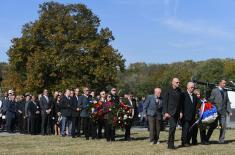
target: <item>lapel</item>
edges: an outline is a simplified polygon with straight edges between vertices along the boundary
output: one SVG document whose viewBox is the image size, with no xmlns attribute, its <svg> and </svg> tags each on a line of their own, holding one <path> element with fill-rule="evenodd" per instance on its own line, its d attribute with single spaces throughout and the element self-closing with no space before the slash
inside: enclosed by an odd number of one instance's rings
<svg viewBox="0 0 235 155">
<path fill-rule="evenodd" d="M 130 100 L 128 99 L 126 99 L 126 105 L 130 107 L 132 106 Z"/>
<path fill-rule="evenodd" d="M 193 103 L 188 92 L 187 93 L 187 97 L 188 99 L 191 103 L 192 105 Z M 194 96 L 193 99 L 194 101 Z"/>
<path fill-rule="evenodd" d="M 223 100 L 223 98 L 221 92 L 219 88 L 217 88 L 217 94 L 221 100 L 222 102 Z M 224 99 L 226 96 L 225 91 L 223 92 L 224 94 Z"/>
<path fill-rule="evenodd" d="M 43 95 L 44 99 L 46 102 L 47 103 L 49 103 L 49 98 L 48 95 L 46 99 L 46 96 Z M 47 99 L 48 97 L 48 101 Z"/>
<path fill-rule="evenodd" d="M 36 109 L 37 111 L 38 107 L 38 103 L 36 102 L 34 103 L 33 101 L 32 103 L 34 107 L 34 109 Z M 36 104 L 35 105 L 35 103 L 36 103 Z"/>
<path fill-rule="evenodd" d="M 156 105 L 155 96 L 153 94 L 152 99 L 152 104 L 153 102 L 155 106 Z"/>
<path fill-rule="evenodd" d="M 197 98 L 195 94 L 192 94 L 193 98 L 193 106 L 196 107 L 197 102 Z"/>
<path fill-rule="evenodd" d="M 161 97 L 160 97 L 158 102 L 158 106 L 161 107 L 162 103 Z"/>
<path fill-rule="evenodd" d="M 153 95 L 152 99 L 155 106 L 156 105 L 158 108 L 160 106 L 162 101 L 161 102 L 161 98 L 158 99 L 158 103 L 157 104 L 156 99 L 154 95 Z"/>
</svg>

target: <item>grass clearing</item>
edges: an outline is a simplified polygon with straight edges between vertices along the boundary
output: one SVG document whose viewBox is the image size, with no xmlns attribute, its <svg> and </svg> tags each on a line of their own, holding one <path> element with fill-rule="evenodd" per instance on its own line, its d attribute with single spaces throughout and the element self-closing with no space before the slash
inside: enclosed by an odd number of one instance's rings
<svg viewBox="0 0 235 155">
<path fill-rule="evenodd" d="M 219 154 L 217 155 L 226 154 L 235 154 L 235 130 L 227 130 L 226 137 L 227 144 L 217 144 L 219 130 L 215 130 L 212 136 L 211 140 L 214 144 L 206 145 L 201 145 L 193 146 L 185 148 L 179 148 L 175 150 L 170 150 L 166 149 L 166 141 L 168 134 L 167 132 L 161 132 L 160 136 L 160 140 L 161 144 L 157 145 L 150 145 L 148 138 L 148 131 L 132 131 L 132 137 L 134 137 L 134 140 L 127 142 L 122 140 L 123 136 L 123 131 L 117 131 L 117 141 L 110 143 L 106 142 L 105 139 L 97 140 L 90 140 L 88 141 L 83 138 L 77 138 L 54 136 L 42 136 L 20 135 L 4 136 L 0 137 L 0 154 L 11 155 L 70 155 L 74 154 L 89 155 L 143 155 L 164 154 L 177 155 L 208 154 Z M 180 146 L 181 142 L 180 139 L 181 134 L 181 130 L 177 130 L 176 135 L 175 144 Z M 200 142 L 199 135 L 198 136 L 199 143 Z"/>
</svg>

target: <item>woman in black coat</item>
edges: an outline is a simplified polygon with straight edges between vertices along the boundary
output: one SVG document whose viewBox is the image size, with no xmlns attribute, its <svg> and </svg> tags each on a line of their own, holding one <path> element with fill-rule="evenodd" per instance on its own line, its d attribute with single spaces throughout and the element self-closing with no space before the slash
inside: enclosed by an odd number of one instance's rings
<svg viewBox="0 0 235 155">
<path fill-rule="evenodd" d="M 30 133 L 33 135 L 39 134 L 40 132 L 40 106 L 38 101 L 37 100 L 36 96 L 33 95 L 31 101 L 28 106 L 29 117 L 30 123 Z"/>
</svg>

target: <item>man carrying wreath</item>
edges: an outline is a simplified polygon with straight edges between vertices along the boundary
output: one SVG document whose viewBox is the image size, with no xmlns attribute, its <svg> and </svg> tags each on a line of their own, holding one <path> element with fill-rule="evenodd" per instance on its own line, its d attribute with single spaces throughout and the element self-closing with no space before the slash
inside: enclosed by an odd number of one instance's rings
<svg viewBox="0 0 235 155">
<path fill-rule="evenodd" d="M 217 119 L 210 125 L 207 135 L 206 139 L 208 142 L 214 130 L 217 126 L 219 121 L 221 127 L 220 132 L 219 139 L 219 143 L 222 144 L 224 143 L 226 126 L 226 116 L 227 114 L 232 115 L 230 102 L 229 100 L 227 91 L 224 89 L 226 85 L 226 80 L 222 79 L 223 80 L 220 80 L 218 87 L 213 89 L 210 97 L 209 100 L 216 106 L 218 115 Z"/>
</svg>

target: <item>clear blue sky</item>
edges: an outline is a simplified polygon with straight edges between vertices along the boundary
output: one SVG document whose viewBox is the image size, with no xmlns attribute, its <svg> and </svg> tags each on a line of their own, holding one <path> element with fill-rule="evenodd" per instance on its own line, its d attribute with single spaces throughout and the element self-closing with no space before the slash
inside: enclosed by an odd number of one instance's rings
<svg viewBox="0 0 235 155">
<path fill-rule="evenodd" d="M 65 3 L 82 3 L 87 5 L 101 20 L 101 27 L 108 27 L 112 30 L 115 40 L 112 44 L 121 53 L 127 61 L 127 65 L 134 62 L 159 63 L 169 63 L 191 59 L 196 61 L 212 58 L 235 58 L 235 0 L 57 0 L 57 2 Z M 1 0 L 0 5 L 0 61 L 7 62 L 8 58 L 6 52 L 9 48 L 11 44 L 10 39 L 21 36 L 21 31 L 22 25 L 38 18 L 38 5 L 44 0 Z"/>
</svg>

